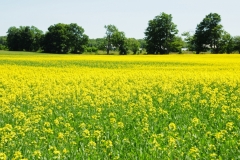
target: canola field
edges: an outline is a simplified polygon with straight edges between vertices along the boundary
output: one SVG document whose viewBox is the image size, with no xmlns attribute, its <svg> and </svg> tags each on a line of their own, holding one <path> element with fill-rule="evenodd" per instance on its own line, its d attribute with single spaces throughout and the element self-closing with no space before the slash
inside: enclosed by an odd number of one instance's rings
<svg viewBox="0 0 240 160">
<path fill-rule="evenodd" d="M 127 56 L 85 55 L 61 55 L 13 52 L 0 52 L 0 160 L 65 159 L 73 160 L 88 159 L 207 159 L 240 159 L 240 55 L 169 55 L 159 56 L 147 55 Z"/>
</svg>

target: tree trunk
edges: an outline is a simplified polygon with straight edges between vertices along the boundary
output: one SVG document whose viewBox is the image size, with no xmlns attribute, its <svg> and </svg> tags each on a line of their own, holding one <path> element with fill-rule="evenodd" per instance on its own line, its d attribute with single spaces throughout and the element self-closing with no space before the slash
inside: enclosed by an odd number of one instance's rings
<svg viewBox="0 0 240 160">
<path fill-rule="evenodd" d="M 107 56 L 109 54 L 110 48 L 110 36 L 109 34 L 108 38 L 107 51 Z"/>
</svg>

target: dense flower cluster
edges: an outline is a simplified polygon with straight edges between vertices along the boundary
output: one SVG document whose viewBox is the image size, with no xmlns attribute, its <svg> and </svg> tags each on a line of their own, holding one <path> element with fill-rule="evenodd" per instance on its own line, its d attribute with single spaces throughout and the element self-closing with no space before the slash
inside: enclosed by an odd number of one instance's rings
<svg viewBox="0 0 240 160">
<path fill-rule="evenodd" d="M 128 56 L 124 57 L 116 56 L 42 55 L 14 55 L 0 56 L 0 159 L 98 159 L 225 159 L 238 159 L 240 154 L 240 69 L 240 55 L 185 55 L 155 56 Z"/>
</svg>

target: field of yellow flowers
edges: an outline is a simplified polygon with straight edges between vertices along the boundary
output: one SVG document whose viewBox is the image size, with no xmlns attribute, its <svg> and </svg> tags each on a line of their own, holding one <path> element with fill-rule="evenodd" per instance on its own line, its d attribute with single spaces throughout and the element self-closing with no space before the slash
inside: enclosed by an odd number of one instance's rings
<svg viewBox="0 0 240 160">
<path fill-rule="evenodd" d="M 0 160 L 39 159 L 152 159 L 240 159 L 240 55 L 194 55 L 140 56 L 60 55 L 13 52 L 0 52 Z"/>
</svg>

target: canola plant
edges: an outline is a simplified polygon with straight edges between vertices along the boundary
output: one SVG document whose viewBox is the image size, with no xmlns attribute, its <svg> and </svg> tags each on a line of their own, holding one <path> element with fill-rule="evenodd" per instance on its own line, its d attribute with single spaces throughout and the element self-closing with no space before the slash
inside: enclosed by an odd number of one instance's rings
<svg viewBox="0 0 240 160">
<path fill-rule="evenodd" d="M 0 160 L 53 159 L 239 159 L 240 149 L 240 55 L 200 55 L 134 56 L 69 55 L 19 54 L 7 54 L 1 53 L 0 59 Z"/>
</svg>

